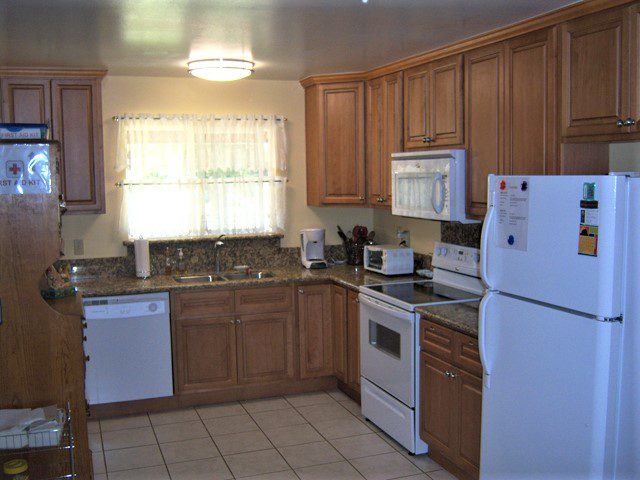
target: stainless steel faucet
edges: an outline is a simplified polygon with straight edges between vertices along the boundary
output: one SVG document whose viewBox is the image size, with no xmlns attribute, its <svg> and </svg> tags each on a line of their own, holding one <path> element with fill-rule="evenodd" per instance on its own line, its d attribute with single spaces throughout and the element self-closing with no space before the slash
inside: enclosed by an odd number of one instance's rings
<svg viewBox="0 0 640 480">
<path fill-rule="evenodd" d="M 218 254 L 219 249 L 225 245 L 225 243 L 221 241 L 222 237 L 224 237 L 224 235 L 220 235 L 216 240 L 214 244 L 214 257 L 215 269 L 215 273 L 220 273 L 220 267 L 219 252 Z"/>
</svg>

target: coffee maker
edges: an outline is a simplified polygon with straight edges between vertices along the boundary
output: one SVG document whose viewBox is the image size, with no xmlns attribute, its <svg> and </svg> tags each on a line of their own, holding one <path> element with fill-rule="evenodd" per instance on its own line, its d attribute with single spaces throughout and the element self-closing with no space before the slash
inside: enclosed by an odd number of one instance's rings
<svg viewBox="0 0 640 480">
<path fill-rule="evenodd" d="M 325 230 L 320 228 L 314 228 L 312 229 L 304 229 L 300 231 L 301 245 L 301 259 L 304 266 L 309 269 L 316 269 L 327 268 L 327 262 L 324 257 Z"/>
</svg>

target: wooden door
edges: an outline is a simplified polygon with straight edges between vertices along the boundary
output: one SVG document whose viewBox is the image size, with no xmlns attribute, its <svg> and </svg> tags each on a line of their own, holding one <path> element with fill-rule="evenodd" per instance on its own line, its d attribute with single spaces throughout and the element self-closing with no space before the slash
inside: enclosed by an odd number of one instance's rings
<svg viewBox="0 0 640 480">
<path fill-rule="evenodd" d="M 207 390 L 231 386 L 237 384 L 236 345 L 236 322 L 233 316 L 184 319 L 176 319 L 177 326 L 176 331 L 177 336 L 176 343 L 177 351 L 175 357 L 177 364 L 176 368 L 177 374 L 176 391 L 181 392 Z"/>
<path fill-rule="evenodd" d="M 68 213 L 105 213 L 104 194 L 104 173 L 103 169 L 100 80 L 96 79 L 54 79 L 52 83 L 53 129 L 53 138 L 61 142 L 62 149 L 61 170 L 61 177 Z"/>
<path fill-rule="evenodd" d="M 631 129 L 632 132 L 640 132 L 640 4 L 636 3 L 629 9 L 630 27 L 630 84 L 630 119 L 635 122 Z"/>
<path fill-rule="evenodd" d="M 618 122 L 629 117 L 629 32 L 625 9 L 614 9 L 567 22 L 562 25 L 562 136 L 578 136 L 623 133 L 629 131 L 628 127 L 619 126 Z"/>
<path fill-rule="evenodd" d="M 332 296 L 333 349 L 334 374 L 342 383 L 347 383 L 347 363 L 348 359 L 347 340 L 348 336 L 347 327 L 347 292 L 345 288 L 333 284 L 331 288 Z"/>
<path fill-rule="evenodd" d="M 453 458 L 456 444 L 456 418 L 458 414 L 456 406 L 456 383 L 451 376 L 453 369 L 451 365 L 421 351 L 420 356 L 420 376 L 421 380 L 420 389 L 420 437 L 427 443 L 449 458 Z"/>
<path fill-rule="evenodd" d="M 299 287 L 297 296 L 298 306 L 298 315 L 300 342 L 300 378 L 309 378 L 333 375 L 332 321 L 331 316 L 331 285 L 307 285 Z"/>
<path fill-rule="evenodd" d="M 506 76 L 505 123 L 505 149 L 504 162 L 501 173 L 507 175 L 541 175 L 558 174 L 556 126 L 556 113 L 557 51 L 556 29 L 552 28 L 539 31 L 510 40 L 506 44 L 505 67 Z"/>
<path fill-rule="evenodd" d="M 360 325 L 359 308 L 358 291 L 352 290 L 348 290 L 347 297 L 347 349 L 348 355 L 347 382 L 350 387 L 359 393 L 360 391 Z"/>
<path fill-rule="evenodd" d="M 366 167 L 367 193 L 368 203 L 373 206 L 380 205 L 384 190 L 383 141 L 384 130 L 383 119 L 383 97 L 382 78 L 377 78 L 367 82 L 366 87 L 366 121 L 367 127 L 366 146 Z"/>
<path fill-rule="evenodd" d="M 456 462 L 463 470 L 471 474 L 474 478 L 478 478 L 479 474 L 481 429 L 482 395 L 482 379 L 461 370 L 457 370 L 454 374 L 457 374 L 456 383 L 457 411 L 458 418 L 457 427 L 457 441 L 455 454 Z"/>
<path fill-rule="evenodd" d="M 290 379 L 294 377 L 293 327 L 294 323 L 292 312 L 269 313 L 250 315 L 243 315 L 236 319 L 237 325 L 237 344 L 238 378 L 239 383 L 251 383 Z"/>
<path fill-rule="evenodd" d="M 42 78 L 18 77 L 7 77 L 0 80 L 2 87 L 2 121 L 8 123 L 36 123 L 51 124 L 51 105 L 50 80 Z"/>
<path fill-rule="evenodd" d="M 430 69 L 429 65 L 425 64 L 406 70 L 404 74 L 404 149 L 417 148 L 424 148 L 427 144 L 427 139 L 430 127 L 429 123 L 430 119 L 429 115 Z"/>
<path fill-rule="evenodd" d="M 430 63 L 430 122 L 428 146 L 438 148 L 447 146 L 460 145 L 464 142 L 463 127 L 463 118 L 462 55 L 457 55 Z"/>
<path fill-rule="evenodd" d="M 504 45 L 500 43 L 477 49 L 465 54 L 465 130 L 467 134 L 467 172 L 466 213 L 473 218 L 482 218 L 486 211 L 487 187 L 487 176 L 492 173 L 499 173 L 503 158 L 504 104 Z"/>
<path fill-rule="evenodd" d="M 320 145 L 320 178 L 315 180 L 323 183 L 323 193 L 322 202 L 326 204 L 365 204 L 365 152 L 364 140 L 365 136 L 364 107 L 364 82 L 350 82 L 320 86 L 322 125 L 320 130 L 322 137 Z"/>
</svg>

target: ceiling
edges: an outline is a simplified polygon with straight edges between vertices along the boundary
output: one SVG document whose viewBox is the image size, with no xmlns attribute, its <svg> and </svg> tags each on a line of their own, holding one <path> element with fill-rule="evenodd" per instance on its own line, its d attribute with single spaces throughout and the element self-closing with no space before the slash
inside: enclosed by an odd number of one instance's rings
<svg viewBox="0 0 640 480">
<path fill-rule="evenodd" d="M 117 75 L 186 76 L 186 62 L 191 59 L 225 56 L 253 59 L 256 63 L 255 79 L 297 80 L 311 74 L 359 71 L 375 67 L 555 9 L 574 2 L 570 0 L 369 0 L 367 4 L 359 0 L 3 0 L 0 4 L 0 66 L 102 67 Z"/>
</svg>

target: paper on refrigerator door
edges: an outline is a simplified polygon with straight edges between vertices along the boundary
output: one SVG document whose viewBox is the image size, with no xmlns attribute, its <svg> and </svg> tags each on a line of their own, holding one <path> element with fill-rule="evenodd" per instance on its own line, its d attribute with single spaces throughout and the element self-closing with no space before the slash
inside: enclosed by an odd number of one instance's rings
<svg viewBox="0 0 640 480">
<path fill-rule="evenodd" d="M 530 183 L 528 177 L 498 177 L 495 184 L 496 196 L 496 218 L 494 240 L 499 248 L 527 251 L 529 215 L 529 189 Z"/>
</svg>

